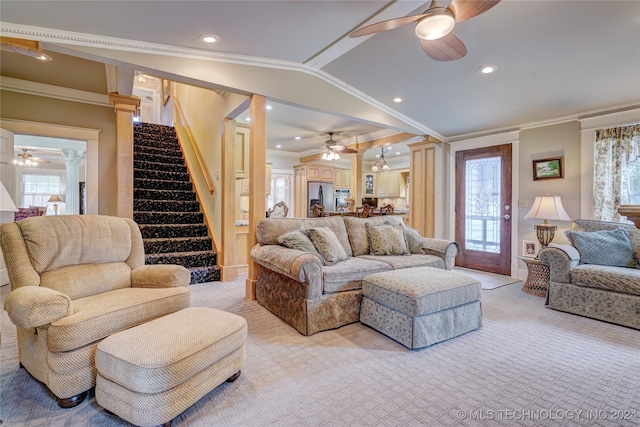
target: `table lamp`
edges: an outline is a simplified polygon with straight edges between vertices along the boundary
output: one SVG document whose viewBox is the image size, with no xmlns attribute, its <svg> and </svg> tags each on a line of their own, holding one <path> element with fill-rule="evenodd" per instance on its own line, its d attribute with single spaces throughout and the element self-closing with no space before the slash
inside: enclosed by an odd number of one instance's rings
<svg viewBox="0 0 640 427">
<path fill-rule="evenodd" d="M 18 211 L 14 203 L 4 185 L 0 181 L 0 211 L 8 211 L 13 212 Z"/>
<path fill-rule="evenodd" d="M 51 195 L 51 196 L 47 202 L 48 203 L 54 203 L 53 205 L 54 215 L 57 215 L 58 213 L 58 202 L 62 202 L 62 201 L 58 195 Z"/>
<path fill-rule="evenodd" d="M 544 223 L 535 225 L 534 228 L 536 231 L 538 240 L 543 248 L 547 246 L 554 238 L 557 227 L 548 223 L 548 220 L 561 220 L 572 221 L 563 207 L 560 196 L 548 196 L 537 196 L 530 211 L 525 215 L 525 219 L 542 219 Z"/>
</svg>

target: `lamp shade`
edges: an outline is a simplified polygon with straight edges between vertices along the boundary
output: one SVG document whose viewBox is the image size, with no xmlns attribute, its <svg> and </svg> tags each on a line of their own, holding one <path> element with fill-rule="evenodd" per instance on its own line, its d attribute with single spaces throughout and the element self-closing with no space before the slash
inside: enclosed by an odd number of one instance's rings
<svg viewBox="0 0 640 427">
<path fill-rule="evenodd" d="M 4 185 L 0 181 L 0 211 L 8 211 L 13 212 L 18 211 L 14 203 Z"/>
<path fill-rule="evenodd" d="M 62 201 L 58 195 L 51 195 L 51 196 L 47 202 L 48 203 L 55 203 L 62 202 Z"/>
<path fill-rule="evenodd" d="M 530 211 L 525 215 L 525 219 L 561 220 L 571 221 L 571 219 L 563 207 L 560 196 L 537 196 Z"/>
</svg>

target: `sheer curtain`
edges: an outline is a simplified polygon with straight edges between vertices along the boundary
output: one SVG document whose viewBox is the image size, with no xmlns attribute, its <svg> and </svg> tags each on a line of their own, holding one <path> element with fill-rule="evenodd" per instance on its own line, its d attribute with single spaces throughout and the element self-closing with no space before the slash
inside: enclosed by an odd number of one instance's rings
<svg viewBox="0 0 640 427">
<path fill-rule="evenodd" d="M 599 220 L 621 222 L 621 216 L 618 212 L 619 205 L 630 204 L 630 164 L 637 161 L 640 154 L 640 124 L 628 126 L 597 130 L 595 141 L 594 190 L 594 219 Z"/>
</svg>

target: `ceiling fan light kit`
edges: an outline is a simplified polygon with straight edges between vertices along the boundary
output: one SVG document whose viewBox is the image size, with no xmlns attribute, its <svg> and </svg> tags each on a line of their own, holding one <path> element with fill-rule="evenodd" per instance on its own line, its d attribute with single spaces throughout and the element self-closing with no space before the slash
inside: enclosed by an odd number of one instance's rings
<svg viewBox="0 0 640 427">
<path fill-rule="evenodd" d="M 466 45 L 452 32 L 456 23 L 461 22 L 479 15 L 494 7 L 501 0 L 452 0 L 446 8 L 440 6 L 436 0 L 432 0 L 430 6 L 423 14 L 400 17 L 379 22 L 365 26 L 351 33 L 350 38 L 372 35 L 379 32 L 391 30 L 406 25 L 417 22 L 415 29 L 415 34 L 420 40 L 421 47 L 426 55 L 437 61 L 451 61 L 463 58 L 467 52 Z"/>
<path fill-rule="evenodd" d="M 17 158 L 13 160 L 13 164 L 14 164 L 21 167 L 27 166 L 32 167 L 36 167 L 38 166 L 38 162 L 33 159 L 31 154 L 27 153 L 28 149 L 22 148 L 23 152 L 18 154 L 17 153 Z"/>
<path fill-rule="evenodd" d="M 422 18 L 417 24 L 415 28 L 415 33 L 418 38 L 425 40 L 435 40 L 443 37 L 452 31 L 455 25 L 455 19 L 450 10 L 440 7 L 429 10 L 426 17 Z"/>
</svg>

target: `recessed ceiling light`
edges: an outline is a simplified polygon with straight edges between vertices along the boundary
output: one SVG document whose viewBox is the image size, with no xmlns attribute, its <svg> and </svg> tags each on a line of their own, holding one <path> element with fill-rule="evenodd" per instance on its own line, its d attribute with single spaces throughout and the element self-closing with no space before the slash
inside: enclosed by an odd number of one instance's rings
<svg viewBox="0 0 640 427">
<path fill-rule="evenodd" d="M 200 38 L 200 40 L 206 43 L 215 43 L 219 41 L 220 39 L 221 38 L 217 35 L 213 34 L 205 34 L 207 35 L 202 35 Z"/>
<path fill-rule="evenodd" d="M 281 146 L 279 143 L 277 146 L 276 144 L 276 148 L 279 148 L 277 149 L 281 148 Z"/>
<path fill-rule="evenodd" d="M 399 97 L 395 97 L 394 99 L 393 97 L 393 101 L 397 103 L 399 103 L 403 102 L 403 99 Z"/>
<path fill-rule="evenodd" d="M 47 55 L 43 53 L 42 53 L 38 56 L 34 58 L 36 59 L 44 62 L 48 61 L 50 61 L 53 59 Z"/>
<path fill-rule="evenodd" d="M 245 120 L 245 121 L 250 122 L 251 120 L 251 118 L 250 117 L 246 117 Z"/>
<path fill-rule="evenodd" d="M 273 107 L 271 105 L 267 105 L 266 108 L 268 110 L 272 110 Z"/>
<path fill-rule="evenodd" d="M 484 65 L 479 68 L 478 71 L 481 74 L 491 74 L 496 72 L 497 71 L 497 67 L 496 65 L 488 64 L 486 65 Z"/>
<path fill-rule="evenodd" d="M 302 138 L 299 136 L 294 137 L 295 140 L 299 140 Z"/>
<path fill-rule="evenodd" d="M 399 155 L 401 154 L 401 153 L 399 151 L 394 154 Z"/>
</svg>

